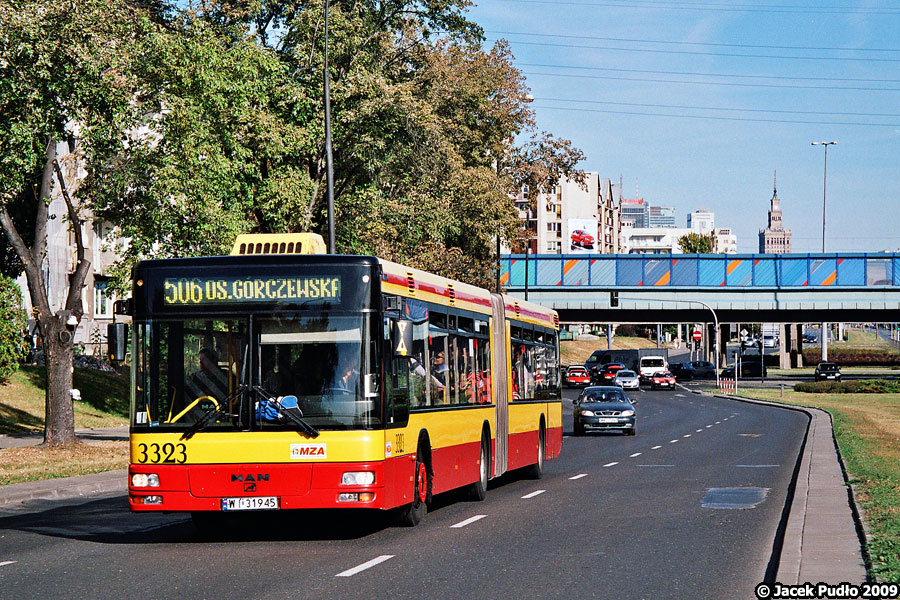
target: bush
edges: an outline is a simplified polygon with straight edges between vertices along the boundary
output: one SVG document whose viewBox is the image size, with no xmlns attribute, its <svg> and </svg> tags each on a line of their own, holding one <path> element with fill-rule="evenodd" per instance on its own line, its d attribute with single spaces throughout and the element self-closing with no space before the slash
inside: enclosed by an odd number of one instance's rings
<svg viewBox="0 0 900 600">
<path fill-rule="evenodd" d="M 21 291 L 16 283 L 9 277 L 0 275 L 0 381 L 4 381 L 18 369 L 19 362 L 25 358 L 28 348 L 25 342 L 24 335 L 26 331 L 27 318 L 23 306 Z"/>
<path fill-rule="evenodd" d="M 856 348 L 851 347 L 829 346 L 828 350 L 829 360 L 843 366 L 852 365 L 891 366 L 900 365 L 900 352 L 888 347 Z M 821 350 L 817 348 L 806 348 L 802 351 L 805 364 L 817 364 L 821 359 Z"/>
<path fill-rule="evenodd" d="M 900 381 L 872 380 L 855 380 L 842 382 L 830 381 L 811 382 L 799 383 L 794 386 L 794 391 L 810 393 L 900 393 Z"/>
</svg>

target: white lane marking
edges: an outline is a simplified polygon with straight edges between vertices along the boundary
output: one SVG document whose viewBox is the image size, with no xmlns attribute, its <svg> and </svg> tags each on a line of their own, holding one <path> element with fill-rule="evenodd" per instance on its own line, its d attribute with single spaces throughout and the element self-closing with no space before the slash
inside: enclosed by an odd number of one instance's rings
<svg viewBox="0 0 900 600">
<path fill-rule="evenodd" d="M 451 528 L 461 528 L 466 526 L 477 521 L 486 517 L 488 515 L 476 515 L 459 523 L 458 523 L 451 526 Z"/>
<path fill-rule="evenodd" d="M 639 464 L 638 467 L 673 467 L 676 465 L 670 464 Z"/>
<path fill-rule="evenodd" d="M 715 424 L 721 424 L 721 421 L 716 421 Z"/>
<path fill-rule="evenodd" d="M 380 556 L 360 565 L 337 574 L 336 577 L 349 577 L 386 561 L 394 557 L 394 555 L 382 555 Z"/>
<path fill-rule="evenodd" d="M 612 463 L 608 463 L 604 465 L 602 466 L 604 467 L 610 467 L 619 464 L 618 462 L 610 462 Z"/>
<path fill-rule="evenodd" d="M 697 429 L 696 432 L 698 432 L 698 433 L 703 431 L 703 429 Z"/>
<path fill-rule="evenodd" d="M 682 437 L 687 438 L 691 437 L 691 434 L 686 434 Z"/>
<path fill-rule="evenodd" d="M 723 421 L 727 421 L 728 419 L 729 418 L 724 418 Z"/>
<path fill-rule="evenodd" d="M 775 468 L 781 466 L 777 464 L 760 464 L 758 465 L 735 465 L 735 467 L 742 468 Z"/>
<path fill-rule="evenodd" d="M 638 452 L 631 455 L 629 456 L 633 458 L 634 457 L 640 456 L 642 453 L 640 452 Z"/>
<path fill-rule="evenodd" d="M 14 564 L 18 561 L 2 561 L 4 562 L 0 562 L 0 567 L 6 566 L 9 565 Z"/>
<path fill-rule="evenodd" d="M 677 394 L 674 396 L 678 397 L 682 397 L 682 398 L 686 396 L 683 394 Z"/>
<path fill-rule="evenodd" d="M 670 443 L 676 443 L 680 440 L 676 439 L 674 439 L 669 442 Z"/>
<path fill-rule="evenodd" d="M 571 480 L 576 480 L 587 476 L 587 474 L 582 473 L 569 478 Z"/>
<path fill-rule="evenodd" d="M 537 491 L 527 494 L 526 495 L 521 497 L 523 499 L 529 499 L 539 495 L 545 492 L 547 490 L 537 490 Z"/>
<path fill-rule="evenodd" d="M 653 450 L 661 448 L 663 446 L 658 445 L 651 448 L 651 450 Z"/>
<path fill-rule="evenodd" d="M 710 428 L 714 425 L 707 425 L 706 428 Z"/>
</svg>

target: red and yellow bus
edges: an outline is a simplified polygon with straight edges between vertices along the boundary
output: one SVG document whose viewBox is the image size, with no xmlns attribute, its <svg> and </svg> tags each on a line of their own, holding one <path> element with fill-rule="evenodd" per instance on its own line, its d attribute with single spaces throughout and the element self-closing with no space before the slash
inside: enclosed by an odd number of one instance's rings
<svg viewBox="0 0 900 600">
<path fill-rule="evenodd" d="M 230 256 L 144 261 L 135 268 L 131 306 L 133 373 L 130 437 L 129 500 L 132 511 L 190 511 L 199 527 L 213 523 L 222 512 L 316 508 L 394 509 L 400 521 L 413 526 L 422 519 L 433 494 L 467 486 L 473 497 L 483 500 L 489 479 L 515 469 L 527 469 L 540 478 L 546 460 L 559 455 L 562 437 L 557 314 L 539 306 L 373 257 L 305 254 L 289 235 L 243 239 Z"/>
</svg>

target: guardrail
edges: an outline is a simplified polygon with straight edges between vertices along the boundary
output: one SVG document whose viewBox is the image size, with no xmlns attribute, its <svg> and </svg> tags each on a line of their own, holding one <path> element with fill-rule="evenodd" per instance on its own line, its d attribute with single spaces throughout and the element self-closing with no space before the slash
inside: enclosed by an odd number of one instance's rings
<svg viewBox="0 0 900 600">
<path fill-rule="evenodd" d="M 791 288 L 798 287 L 900 287 L 900 253 L 866 253 L 826 254 L 787 254 L 779 255 L 747 254 L 619 255 L 583 254 L 555 255 L 502 255 L 500 259 L 500 283 L 507 289 L 522 289 L 525 285 L 526 262 L 529 288 L 588 287 L 598 288 L 673 287 Z"/>
</svg>

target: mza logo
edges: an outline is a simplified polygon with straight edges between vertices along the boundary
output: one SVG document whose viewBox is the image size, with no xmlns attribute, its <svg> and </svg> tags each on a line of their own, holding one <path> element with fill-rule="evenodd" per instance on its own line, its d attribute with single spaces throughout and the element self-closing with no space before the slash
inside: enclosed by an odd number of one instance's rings
<svg viewBox="0 0 900 600">
<path fill-rule="evenodd" d="M 313 459 L 322 460 L 327 459 L 327 444 L 291 444 L 290 450 L 291 452 L 290 459 Z"/>
</svg>

